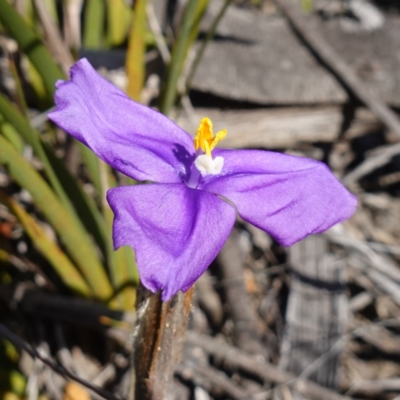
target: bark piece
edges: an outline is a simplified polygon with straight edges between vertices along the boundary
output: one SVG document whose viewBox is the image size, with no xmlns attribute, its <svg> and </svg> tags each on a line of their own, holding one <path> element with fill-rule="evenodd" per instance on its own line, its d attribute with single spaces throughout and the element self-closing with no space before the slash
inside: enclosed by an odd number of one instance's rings
<svg viewBox="0 0 400 400">
<path fill-rule="evenodd" d="M 331 349 L 338 341 L 344 332 L 346 317 L 346 302 L 342 274 L 343 265 L 332 257 L 327 251 L 327 240 L 322 236 L 315 235 L 307 238 L 291 247 L 289 252 L 293 275 L 286 314 L 286 327 L 281 349 L 280 367 L 297 375 L 306 373 L 308 378 L 325 387 L 336 389 L 338 382 L 339 351 L 334 352 L 323 362 L 318 363 Z M 310 367 L 314 362 L 315 368 Z"/>
<path fill-rule="evenodd" d="M 291 30 L 285 19 L 275 14 L 271 15 L 232 6 L 228 10 L 217 29 L 216 38 L 208 47 L 193 81 L 193 88 L 225 98 L 264 104 L 288 104 L 343 103 L 348 99 L 346 93 L 329 72 L 325 70 Z M 400 59 L 393 57 L 400 45 L 400 39 L 397 15 L 389 15 L 381 29 L 371 32 L 347 32 L 343 30 L 339 19 L 332 19 L 328 22 L 314 17 L 316 24 L 329 45 L 342 56 L 345 62 L 353 67 L 358 78 L 363 81 L 367 88 L 376 91 L 386 102 L 398 106 L 400 97 L 400 77 L 397 72 L 400 68 Z M 204 30 L 206 30 L 221 6 L 221 1 L 215 0 L 210 5 Z"/>
<path fill-rule="evenodd" d="M 314 143 L 318 142 L 331 143 L 338 139 L 342 129 L 343 119 L 342 107 L 338 106 L 310 107 L 267 108 L 247 110 L 220 110 L 208 108 L 196 108 L 194 114 L 189 119 L 183 112 L 176 122 L 188 132 L 194 134 L 201 118 L 208 117 L 214 122 L 216 130 L 221 129 L 227 129 L 228 135 L 221 144 L 221 147 L 234 148 L 267 148 L 271 149 L 294 148 L 305 143 Z M 370 111 L 364 108 L 360 108 L 355 111 L 355 116 L 346 132 L 346 138 L 352 138 L 381 129 L 382 125 Z"/>
</svg>

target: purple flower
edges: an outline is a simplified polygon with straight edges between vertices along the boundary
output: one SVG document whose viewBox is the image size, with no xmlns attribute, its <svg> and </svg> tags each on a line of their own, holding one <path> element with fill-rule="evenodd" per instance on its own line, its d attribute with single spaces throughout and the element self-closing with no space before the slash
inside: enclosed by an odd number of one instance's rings
<svg viewBox="0 0 400 400">
<path fill-rule="evenodd" d="M 357 199 L 343 187 L 324 164 L 311 159 L 258 150 L 232 150 L 214 149 L 216 143 L 226 135 L 226 131 L 220 131 L 213 137 L 211 121 L 206 118 L 202 120 L 195 139 L 163 115 L 131 100 L 123 93 L 96 73 L 87 60 L 83 58 L 71 68 L 71 81 L 57 81 L 55 98 L 56 108 L 48 117 L 67 132 L 90 148 L 102 159 L 116 169 L 137 180 L 155 182 L 150 184 L 119 187 L 108 191 L 107 199 L 115 215 L 113 230 L 114 248 L 129 244 L 134 249 L 142 283 L 153 292 L 163 289 L 162 300 L 168 300 L 180 290 L 187 291 L 214 259 L 229 235 L 238 212 L 240 217 L 272 235 L 280 243 L 289 246 L 310 234 L 321 232 L 353 215 Z"/>
</svg>

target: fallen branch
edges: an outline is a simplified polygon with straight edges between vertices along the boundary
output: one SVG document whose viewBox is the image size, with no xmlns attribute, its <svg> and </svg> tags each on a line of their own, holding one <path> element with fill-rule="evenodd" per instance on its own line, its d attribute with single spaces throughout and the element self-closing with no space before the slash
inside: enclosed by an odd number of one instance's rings
<svg viewBox="0 0 400 400">
<path fill-rule="evenodd" d="M 190 380 L 197 386 L 202 387 L 211 393 L 216 392 L 220 394 L 222 392 L 234 400 L 243 400 L 251 398 L 250 394 L 238 386 L 222 372 L 209 366 L 197 366 L 186 363 L 178 366 L 175 370 L 175 374 L 179 375 L 184 380 Z"/>
<path fill-rule="evenodd" d="M 372 155 L 366 159 L 355 168 L 342 179 L 342 182 L 347 186 L 351 185 L 363 177 L 377 169 L 387 164 L 392 158 L 400 153 L 400 143 L 396 143 L 387 147 L 378 153 L 379 154 Z"/>
<path fill-rule="evenodd" d="M 395 112 L 390 109 L 377 94 L 368 89 L 357 76 L 351 67 L 350 68 L 342 58 L 325 40 L 310 22 L 299 13 L 295 6 L 291 4 L 286 0 L 274 0 L 288 20 L 292 27 L 298 35 L 308 46 L 327 69 L 334 75 L 341 85 L 374 113 L 385 126 L 400 138 L 400 122 Z"/>
<path fill-rule="evenodd" d="M 348 392 L 359 396 L 368 396 L 375 397 L 383 394 L 389 392 L 400 393 L 400 378 L 393 378 L 391 379 L 366 380 L 364 380 L 359 382 L 353 385 Z"/>
<path fill-rule="evenodd" d="M 283 384 L 294 387 L 301 393 L 314 399 L 335 400 L 344 400 L 349 398 L 322 387 L 313 382 L 306 380 L 298 380 L 296 376 L 280 369 L 275 365 L 259 360 L 254 356 L 249 355 L 242 351 L 234 347 L 213 338 L 190 331 L 186 335 L 186 343 L 191 346 L 196 346 L 200 347 L 207 353 L 222 360 L 233 367 L 244 371 L 258 377 L 267 382 L 278 384 Z"/>
</svg>

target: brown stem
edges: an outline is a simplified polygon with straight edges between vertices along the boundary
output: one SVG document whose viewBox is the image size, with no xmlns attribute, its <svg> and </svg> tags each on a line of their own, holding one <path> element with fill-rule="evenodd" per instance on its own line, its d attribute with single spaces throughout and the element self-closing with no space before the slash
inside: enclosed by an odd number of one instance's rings
<svg viewBox="0 0 400 400">
<path fill-rule="evenodd" d="M 142 287 L 139 291 L 137 310 L 137 320 L 133 338 L 134 396 L 135 400 L 152 400 L 165 399 L 171 391 L 172 380 L 175 367 L 179 361 L 185 334 L 188 316 L 191 309 L 192 293 L 192 288 L 186 293 L 179 293 L 167 302 L 162 302 L 160 292 L 155 294 Z"/>
</svg>

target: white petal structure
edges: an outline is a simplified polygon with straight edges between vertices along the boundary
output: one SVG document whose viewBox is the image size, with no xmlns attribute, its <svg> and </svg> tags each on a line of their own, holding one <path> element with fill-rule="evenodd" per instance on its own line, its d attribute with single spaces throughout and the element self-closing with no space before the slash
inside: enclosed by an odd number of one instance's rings
<svg viewBox="0 0 400 400">
<path fill-rule="evenodd" d="M 211 157 L 205 154 L 198 156 L 195 161 L 195 165 L 197 169 L 198 169 L 202 176 L 211 175 L 217 175 L 221 173 L 224 163 L 224 158 L 220 156 L 215 157 L 214 159 Z"/>
</svg>

